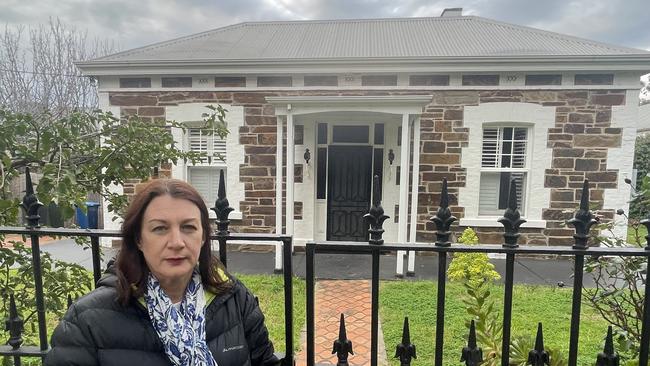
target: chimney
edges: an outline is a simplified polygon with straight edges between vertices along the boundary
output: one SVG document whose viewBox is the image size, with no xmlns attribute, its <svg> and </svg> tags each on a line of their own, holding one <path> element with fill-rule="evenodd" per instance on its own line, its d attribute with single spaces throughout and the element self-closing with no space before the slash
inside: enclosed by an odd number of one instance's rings
<svg viewBox="0 0 650 366">
<path fill-rule="evenodd" d="M 445 8 L 440 16 L 441 17 L 459 17 L 463 15 L 462 12 L 463 9 L 461 8 Z"/>
</svg>

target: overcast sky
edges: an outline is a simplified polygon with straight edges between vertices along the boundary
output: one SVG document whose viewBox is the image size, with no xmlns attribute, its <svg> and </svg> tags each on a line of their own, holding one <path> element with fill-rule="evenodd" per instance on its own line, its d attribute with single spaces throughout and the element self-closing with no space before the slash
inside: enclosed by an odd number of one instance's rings
<svg viewBox="0 0 650 366">
<path fill-rule="evenodd" d="M 112 40 L 123 50 L 146 45 L 245 21 L 292 20 L 439 16 L 443 9 L 449 7 L 462 7 L 465 15 L 475 15 L 520 25 L 524 25 L 618 45 L 650 50 L 649 0 L 417 0 L 176 0 L 0 0 L 0 24 L 32 26 L 47 22 L 49 17 L 59 17 L 64 23 L 73 25 L 78 29 L 87 30 L 89 35 Z"/>
</svg>

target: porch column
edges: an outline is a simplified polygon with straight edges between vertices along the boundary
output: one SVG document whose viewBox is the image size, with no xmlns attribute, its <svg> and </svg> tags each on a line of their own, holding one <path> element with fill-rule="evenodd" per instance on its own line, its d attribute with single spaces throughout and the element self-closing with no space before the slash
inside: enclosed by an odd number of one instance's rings
<svg viewBox="0 0 650 366">
<path fill-rule="evenodd" d="M 411 223 L 409 237 L 409 243 L 415 243 L 416 241 L 417 226 L 418 220 L 418 206 L 419 184 L 419 172 L 420 150 L 420 117 L 419 115 L 414 118 L 413 126 L 414 136 L 412 184 L 411 189 L 412 193 L 411 198 L 411 214 L 410 221 Z M 409 251 L 408 255 L 407 276 L 414 276 L 415 270 L 415 251 Z"/>
<path fill-rule="evenodd" d="M 287 152 L 286 175 L 286 235 L 294 235 L 294 164 L 295 157 L 294 134 L 294 123 L 290 103 L 287 106 Z"/>
<path fill-rule="evenodd" d="M 283 156 L 282 158 L 283 144 L 283 116 L 277 116 L 276 154 L 276 172 L 275 176 L 276 200 L 275 199 L 276 209 L 275 215 L 276 217 L 276 234 L 282 234 L 282 183 L 283 179 L 282 168 Z M 274 267 L 276 271 L 282 270 L 282 265 L 283 261 L 282 254 L 282 244 L 278 241 L 275 245 L 275 265 Z"/>
<path fill-rule="evenodd" d="M 409 151 L 410 131 L 409 114 L 405 112 L 402 116 L 402 130 L 401 141 L 400 164 L 400 181 L 399 204 L 398 240 L 399 243 L 405 243 L 407 240 L 408 207 L 409 167 Z M 404 259 L 405 251 L 398 251 L 396 261 L 397 262 L 396 275 L 400 277 L 404 275 Z"/>
</svg>

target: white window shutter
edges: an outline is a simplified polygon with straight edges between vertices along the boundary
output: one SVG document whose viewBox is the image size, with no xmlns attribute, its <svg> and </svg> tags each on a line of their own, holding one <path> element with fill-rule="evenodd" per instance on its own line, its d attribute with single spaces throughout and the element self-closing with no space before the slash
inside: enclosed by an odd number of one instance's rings
<svg viewBox="0 0 650 366">
<path fill-rule="evenodd" d="M 499 189 L 500 185 L 500 173 L 489 173 L 485 172 L 481 173 L 479 193 L 479 215 L 491 215 L 498 214 Z"/>
</svg>

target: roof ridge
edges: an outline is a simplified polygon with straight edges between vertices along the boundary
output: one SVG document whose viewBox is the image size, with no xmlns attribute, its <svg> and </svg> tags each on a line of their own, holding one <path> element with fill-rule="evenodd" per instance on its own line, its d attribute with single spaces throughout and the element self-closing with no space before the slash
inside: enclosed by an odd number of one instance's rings
<svg viewBox="0 0 650 366">
<path fill-rule="evenodd" d="M 511 29 L 524 31 L 536 34 L 541 34 L 560 40 L 569 40 L 578 42 L 587 43 L 593 46 L 604 48 L 614 51 L 633 51 L 637 53 L 650 53 L 650 51 L 611 44 L 570 35 L 552 31 L 521 25 L 506 22 L 478 16 L 470 15 L 465 18 L 473 18 L 479 21 L 508 27 Z"/>
</svg>

